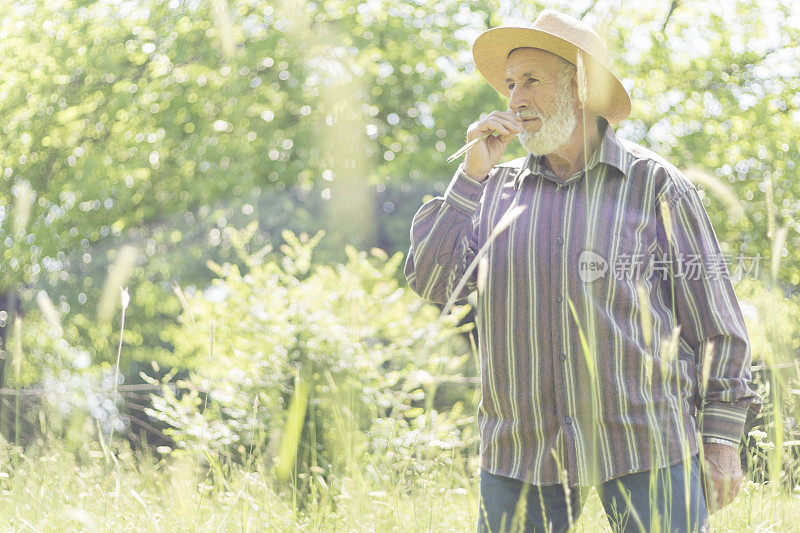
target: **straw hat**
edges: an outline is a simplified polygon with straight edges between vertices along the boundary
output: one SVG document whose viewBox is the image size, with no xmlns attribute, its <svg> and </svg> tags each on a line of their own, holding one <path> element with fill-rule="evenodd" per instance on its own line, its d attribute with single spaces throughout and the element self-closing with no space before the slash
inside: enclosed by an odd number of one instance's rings
<svg viewBox="0 0 800 533">
<path fill-rule="evenodd" d="M 577 64 L 577 52 L 582 51 L 588 85 L 588 105 L 599 115 L 607 119 L 609 123 L 618 123 L 629 115 L 631 108 L 630 98 L 620 81 L 606 66 L 607 58 L 606 47 L 597 33 L 590 27 L 578 19 L 547 9 L 540 13 L 531 28 L 517 27 L 501 27 L 489 29 L 481 34 L 473 44 L 473 58 L 478 69 L 485 78 L 499 93 L 508 98 L 509 92 L 505 84 L 507 59 L 510 52 L 516 48 L 529 47 L 545 50 L 560 56 L 573 64 Z"/>
</svg>

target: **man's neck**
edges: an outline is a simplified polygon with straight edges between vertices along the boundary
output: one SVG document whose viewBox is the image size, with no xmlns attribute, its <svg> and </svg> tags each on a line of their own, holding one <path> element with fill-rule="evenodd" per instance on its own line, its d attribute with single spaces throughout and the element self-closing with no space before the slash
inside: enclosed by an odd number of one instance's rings
<svg viewBox="0 0 800 533">
<path fill-rule="evenodd" d="M 563 182 L 585 167 L 586 163 L 602 140 L 596 117 L 587 117 L 585 130 L 580 117 L 568 141 L 553 153 L 546 155 L 547 163 L 555 175 Z M 586 143 L 584 143 L 584 131 L 586 135 Z"/>
</svg>

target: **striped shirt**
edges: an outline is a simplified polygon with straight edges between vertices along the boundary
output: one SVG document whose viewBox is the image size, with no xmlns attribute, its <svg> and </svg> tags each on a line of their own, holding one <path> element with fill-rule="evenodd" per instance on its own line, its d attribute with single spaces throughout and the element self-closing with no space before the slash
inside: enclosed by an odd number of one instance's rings
<svg viewBox="0 0 800 533">
<path fill-rule="evenodd" d="M 523 212 L 495 237 L 458 297 L 459 302 L 477 288 L 476 316 L 482 396 L 477 412 L 482 469 L 537 485 L 557 484 L 565 478 L 570 485 L 594 485 L 625 474 L 673 465 L 697 453 L 700 435 L 741 441 L 748 406 L 758 412 L 761 400 L 751 386 L 749 338 L 722 252 L 696 188 L 674 165 L 639 145 L 617 138 L 612 128 L 601 117 L 601 141 L 583 170 L 560 182 L 541 156 L 529 155 L 494 167 L 484 181 L 473 180 L 459 167 L 444 194 L 425 203 L 413 217 L 405 273 L 409 286 L 423 298 L 444 304 L 505 213 L 520 205 Z"/>
</svg>

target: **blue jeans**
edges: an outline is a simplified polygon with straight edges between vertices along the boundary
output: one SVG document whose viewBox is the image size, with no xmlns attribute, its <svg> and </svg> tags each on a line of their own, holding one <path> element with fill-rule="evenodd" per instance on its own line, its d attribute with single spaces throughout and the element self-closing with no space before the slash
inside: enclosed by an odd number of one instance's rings
<svg viewBox="0 0 800 533">
<path fill-rule="evenodd" d="M 685 487 L 683 463 L 655 470 L 655 485 L 652 497 L 650 493 L 651 471 L 633 473 L 610 480 L 597 487 L 598 494 L 613 530 L 627 532 L 649 532 L 656 523 L 660 523 L 660 531 L 667 532 L 708 531 L 708 515 L 700 481 L 700 470 L 698 456 L 692 456 L 688 486 Z M 568 496 L 562 485 L 535 486 L 517 480 L 495 475 L 481 469 L 479 518 L 477 529 L 479 533 L 515 531 L 534 532 L 567 532 L 577 521 L 589 491 L 589 487 L 573 487 Z M 686 488 L 689 493 L 688 508 L 685 497 Z"/>
</svg>

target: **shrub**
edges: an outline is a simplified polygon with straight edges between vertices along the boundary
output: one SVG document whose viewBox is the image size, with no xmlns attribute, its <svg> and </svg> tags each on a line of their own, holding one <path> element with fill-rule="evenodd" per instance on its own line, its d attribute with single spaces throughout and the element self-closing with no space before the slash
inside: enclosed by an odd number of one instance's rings
<svg viewBox="0 0 800 533">
<path fill-rule="evenodd" d="M 457 326 L 468 306 L 458 307 L 440 321 L 437 307 L 427 304 L 397 280 L 402 253 L 389 257 L 378 248 L 366 253 L 347 246 L 345 264 L 321 265 L 312 263 L 313 249 L 324 235 L 321 231 L 311 238 L 284 230 L 280 253 L 274 254 L 269 246 L 252 254 L 247 248 L 256 226 L 231 234 L 242 264 L 208 264 L 218 276 L 207 289 L 186 295 L 180 324 L 167 333 L 180 359 L 194 361 L 190 377 L 177 383 L 183 394 L 175 394 L 165 386 L 163 396 L 154 398 L 155 409 L 150 414 L 171 425 L 169 433 L 179 447 L 236 458 L 262 452 L 285 469 L 289 461 L 324 470 L 350 464 L 368 452 L 389 458 L 415 450 L 415 465 L 421 469 L 441 459 L 443 449 L 477 453 L 474 419 L 463 412 L 474 409 L 474 387 L 465 385 L 448 406 L 438 406 L 434 399 L 438 381 L 465 382 L 462 373 L 475 371 L 471 353 L 462 333 L 472 326 Z"/>
</svg>

